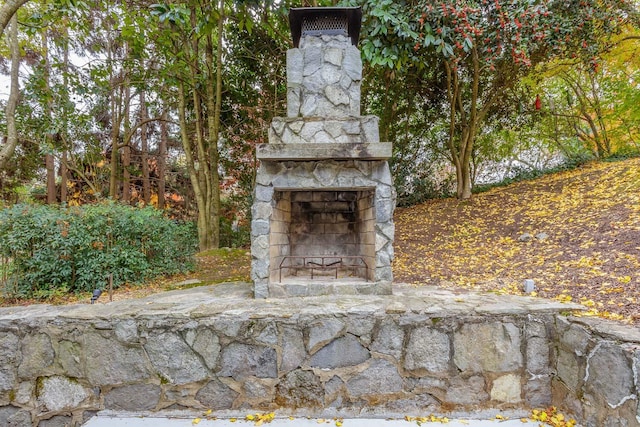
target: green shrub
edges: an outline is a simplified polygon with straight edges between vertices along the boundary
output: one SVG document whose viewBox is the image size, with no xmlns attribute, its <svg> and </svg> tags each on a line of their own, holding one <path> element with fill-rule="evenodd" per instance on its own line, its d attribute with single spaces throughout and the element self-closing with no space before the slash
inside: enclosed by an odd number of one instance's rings
<svg viewBox="0 0 640 427">
<path fill-rule="evenodd" d="M 12 265 L 7 280 L 16 297 L 42 297 L 58 294 L 63 291 L 87 291 L 104 286 L 108 276 L 112 274 L 114 287 L 127 283 L 135 284 L 156 276 L 189 271 L 194 265 L 193 256 L 196 250 L 196 235 L 193 225 L 177 223 L 164 217 L 161 212 L 150 207 L 135 208 L 110 202 L 78 207 L 57 207 L 33 205 L 17 205 L 0 211 L 0 255 Z"/>
</svg>

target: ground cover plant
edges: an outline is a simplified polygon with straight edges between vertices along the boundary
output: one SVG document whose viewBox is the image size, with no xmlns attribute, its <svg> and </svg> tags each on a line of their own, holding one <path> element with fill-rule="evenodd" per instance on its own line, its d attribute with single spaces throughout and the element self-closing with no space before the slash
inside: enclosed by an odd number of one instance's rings
<svg viewBox="0 0 640 427">
<path fill-rule="evenodd" d="M 161 212 L 150 207 L 137 208 L 110 202 L 78 207 L 62 207 L 38 205 L 17 205 L 0 211 L 0 255 L 2 259 L 2 289 L 4 298 L 44 298 L 76 292 L 91 291 L 97 288 L 105 288 L 108 280 L 116 288 L 126 283 L 135 284 L 160 276 L 189 272 L 193 266 L 193 256 L 196 246 L 196 236 L 194 227 L 165 218 Z"/>
</svg>

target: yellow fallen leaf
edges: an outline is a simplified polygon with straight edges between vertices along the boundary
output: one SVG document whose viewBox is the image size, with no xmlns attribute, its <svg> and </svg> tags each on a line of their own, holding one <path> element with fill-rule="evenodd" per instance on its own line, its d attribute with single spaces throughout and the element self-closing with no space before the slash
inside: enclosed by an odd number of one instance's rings
<svg viewBox="0 0 640 427">
<path fill-rule="evenodd" d="M 199 423 L 200 423 L 201 419 L 202 418 L 195 418 L 192 422 L 193 425 L 195 425 Z"/>
</svg>

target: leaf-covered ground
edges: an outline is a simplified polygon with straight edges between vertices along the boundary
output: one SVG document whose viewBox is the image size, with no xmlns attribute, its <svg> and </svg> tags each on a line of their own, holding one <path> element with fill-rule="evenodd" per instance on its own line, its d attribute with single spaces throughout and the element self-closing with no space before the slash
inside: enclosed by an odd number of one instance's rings
<svg viewBox="0 0 640 427">
<path fill-rule="evenodd" d="M 580 302 L 590 308 L 589 314 L 623 320 L 640 322 L 640 177 L 640 159 L 630 159 L 622 162 L 589 164 L 576 170 L 549 175 L 533 181 L 524 181 L 474 196 L 471 201 L 461 202 L 455 199 L 434 200 L 424 204 L 396 211 L 396 231 L 394 280 L 403 282 L 521 294 L 524 279 L 533 279 L 539 296 Z"/>
</svg>

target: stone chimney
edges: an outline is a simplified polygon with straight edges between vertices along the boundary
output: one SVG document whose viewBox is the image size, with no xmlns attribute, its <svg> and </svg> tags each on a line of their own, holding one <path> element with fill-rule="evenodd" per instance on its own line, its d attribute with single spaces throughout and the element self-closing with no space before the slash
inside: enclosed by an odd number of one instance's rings
<svg viewBox="0 0 640 427">
<path fill-rule="evenodd" d="M 295 47 L 287 52 L 287 117 L 274 117 L 269 130 L 269 143 L 257 146 L 258 169 L 252 211 L 252 277 L 255 297 L 310 296 L 332 294 L 387 294 L 391 293 L 394 226 L 395 193 L 387 160 L 391 155 L 391 143 L 379 142 L 378 117 L 360 115 L 362 64 L 360 53 L 356 46 L 360 34 L 361 8 L 298 8 L 290 10 L 291 31 Z"/>
</svg>

